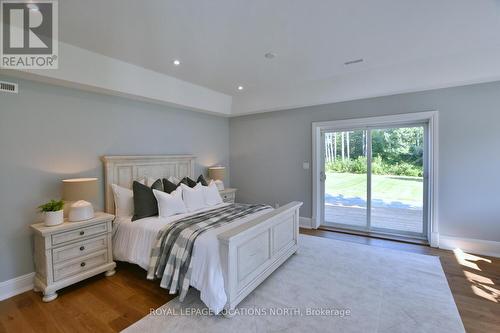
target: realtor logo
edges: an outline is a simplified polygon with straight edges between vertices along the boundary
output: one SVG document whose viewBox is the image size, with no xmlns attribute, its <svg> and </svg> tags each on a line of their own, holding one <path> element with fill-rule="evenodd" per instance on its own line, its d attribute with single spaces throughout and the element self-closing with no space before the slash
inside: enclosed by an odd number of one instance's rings
<svg viewBox="0 0 500 333">
<path fill-rule="evenodd" d="M 2 25 L 1 26 L 0 67 L 12 69 L 58 69 L 58 5 L 57 0 L 24 1 L 16 0 L 0 0 Z"/>
</svg>

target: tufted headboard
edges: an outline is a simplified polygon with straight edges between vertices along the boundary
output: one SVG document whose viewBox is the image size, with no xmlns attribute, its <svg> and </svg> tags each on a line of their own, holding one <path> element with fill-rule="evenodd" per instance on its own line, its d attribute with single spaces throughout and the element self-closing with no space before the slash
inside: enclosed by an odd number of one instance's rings
<svg viewBox="0 0 500 333">
<path fill-rule="evenodd" d="M 157 178 L 168 178 L 171 176 L 181 179 L 186 176 L 195 179 L 194 168 L 195 157 L 191 155 L 146 155 L 144 156 L 103 156 L 102 160 L 104 164 L 105 178 L 105 209 L 107 213 L 114 214 L 115 209 L 114 204 L 114 199 L 111 184 L 115 184 L 127 188 L 132 188 L 132 184 L 134 180 L 145 177 Z"/>
</svg>

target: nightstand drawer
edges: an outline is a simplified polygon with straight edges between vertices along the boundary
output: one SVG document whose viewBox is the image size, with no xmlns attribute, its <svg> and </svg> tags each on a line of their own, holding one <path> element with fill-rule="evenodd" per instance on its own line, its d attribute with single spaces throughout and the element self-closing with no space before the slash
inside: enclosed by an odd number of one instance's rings
<svg viewBox="0 0 500 333">
<path fill-rule="evenodd" d="M 56 281 L 79 274 L 93 268 L 107 263 L 107 250 L 103 250 L 93 254 L 77 259 L 66 262 L 60 264 L 54 265 L 53 271 L 54 275 L 54 281 Z"/>
<path fill-rule="evenodd" d="M 107 248 L 107 235 L 103 235 L 95 238 L 90 239 L 73 244 L 52 249 L 53 262 L 56 263 L 82 256 Z"/>
<path fill-rule="evenodd" d="M 107 222 L 98 224 L 74 230 L 52 235 L 52 245 L 56 245 L 61 244 L 68 242 L 86 238 L 86 237 L 103 233 L 107 231 Z"/>
</svg>

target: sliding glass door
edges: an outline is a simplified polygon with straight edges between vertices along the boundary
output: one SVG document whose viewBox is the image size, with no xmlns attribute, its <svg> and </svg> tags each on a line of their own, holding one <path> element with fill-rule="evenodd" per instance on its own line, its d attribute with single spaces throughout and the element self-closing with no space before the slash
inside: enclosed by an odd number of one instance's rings
<svg viewBox="0 0 500 333">
<path fill-rule="evenodd" d="M 420 235 L 424 235 L 424 221 L 423 217 L 424 201 L 424 183 L 423 179 L 424 171 L 424 126 L 414 126 L 416 127 L 402 128 L 376 129 L 371 131 L 372 145 L 372 175 L 371 200 L 372 204 L 371 225 L 372 229 L 385 230 L 404 234 L 408 233 Z"/>
<path fill-rule="evenodd" d="M 368 210 L 368 182 L 367 171 L 368 167 L 367 158 L 367 130 L 355 130 L 353 131 L 331 132 L 324 133 L 324 162 L 325 169 L 324 172 L 324 221 L 338 224 L 347 227 L 351 226 L 359 228 L 365 228 L 367 224 Z"/>
<path fill-rule="evenodd" d="M 321 178 L 323 196 L 323 217 L 324 225 L 342 228 L 425 239 L 427 234 L 426 213 L 426 184 L 424 180 L 427 149 L 426 136 L 427 124 L 413 124 L 399 127 L 350 129 L 331 131 L 323 131 L 321 135 L 323 146 Z"/>
</svg>

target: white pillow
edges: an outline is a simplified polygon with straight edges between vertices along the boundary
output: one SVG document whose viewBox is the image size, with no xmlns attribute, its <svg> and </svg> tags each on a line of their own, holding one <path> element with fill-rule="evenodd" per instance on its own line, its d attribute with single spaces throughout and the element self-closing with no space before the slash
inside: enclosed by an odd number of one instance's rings
<svg viewBox="0 0 500 333">
<path fill-rule="evenodd" d="M 153 193 L 156 198 L 158 205 L 159 217 L 166 217 L 171 216 L 177 214 L 186 213 L 187 211 L 186 207 L 182 198 L 183 191 L 181 187 L 178 187 L 177 189 L 169 194 L 164 192 L 153 189 Z"/>
<path fill-rule="evenodd" d="M 133 191 L 129 189 L 119 186 L 115 184 L 111 184 L 114 197 L 115 209 L 115 215 L 118 217 L 126 217 L 134 215 Z"/>
<path fill-rule="evenodd" d="M 204 196 L 203 186 L 199 182 L 195 187 L 191 188 L 185 184 L 181 184 L 183 197 L 184 202 L 189 212 L 195 211 L 206 207 Z"/>
<path fill-rule="evenodd" d="M 212 180 L 208 186 L 202 186 L 204 195 L 205 203 L 207 206 L 211 206 L 223 203 L 223 199 L 221 197 L 218 189 L 215 183 Z"/>
</svg>

